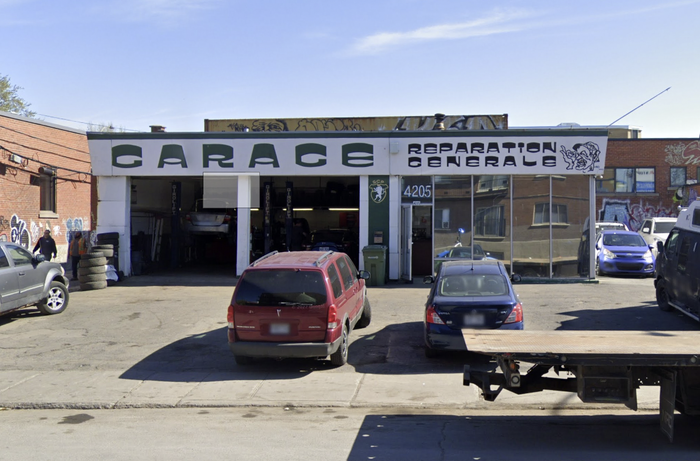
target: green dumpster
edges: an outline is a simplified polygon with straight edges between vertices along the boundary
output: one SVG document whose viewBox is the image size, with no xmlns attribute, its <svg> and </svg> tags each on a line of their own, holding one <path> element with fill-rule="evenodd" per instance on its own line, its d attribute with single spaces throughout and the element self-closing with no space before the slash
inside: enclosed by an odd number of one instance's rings
<svg viewBox="0 0 700 461">
<path fill-rule="evenodd" d="M 370 245 L 363 248 L 364 269 L 370 272 L 370 277 L 367 281 L 367 286 L 380 286 L 386 284 L 386 274 L 387 246 L 379 245 Z"/>
</svg>

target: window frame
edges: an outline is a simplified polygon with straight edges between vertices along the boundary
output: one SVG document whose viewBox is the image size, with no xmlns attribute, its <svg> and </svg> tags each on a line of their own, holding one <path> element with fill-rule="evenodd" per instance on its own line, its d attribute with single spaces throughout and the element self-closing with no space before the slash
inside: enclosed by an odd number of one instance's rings
<svg viewBox="0 0 700 461">
<path fill-rule="evenodd" d="M 687 166 L 671 166 L 669 170 L 669 183 L 670 187 L 680 187 L 685 186 L 688 177 Z M 674 183 L 674 171 L 683 171 L 683 179 L 681 183 Z"/>
<path fill-rule="evenodd" d="M 638 167 L 606 167 L 604 170 L 603 178 L 596 178 L 596 193 L 601 194 L 619 194 L 655 193 L 657 184 L 656 177 L 656 167 L 650 166 L 640 166 Z M 637 176 L 643 172 L 639 170 L 649 170 L 653 176 L 653 186 L 652 190 L 639 191 Z M 619 181 L 620 173 L 625 170 L 629 170 L 630 181 Z M 620 185 L 628 183 L 632 183 L 628 190 L 620 190 Z M 604 188 L 605 183 L 610 185 Z"/>
<path fill-rule="evenodd" d="M 477 208 L 474 214 L 474 235 L 484 237 L 506 237 L 506 228 L 504 214 L 504 205 L 492 205 L 494 206 Z M 489 215 L 493 211 L 497 211 L 497 217 L 488 217 L 492 222 L 487 223 L 487 211 Z M 495 232 L 487 233 L 488 228 L 491 227 L 494 219 L 495 219 Z"/>
<path fill-rule="evenodd" d="M 549 202 L 541 202 L 534 205 L 533 225 L 546 225 L 550 224 L 555 225 L 568 225 L 568 207 L 566 204 L 558 203 L 552 203 L 552 206 L 556 213 L 558 220 L 561 216 L 561 209 L 563 209 L 566 219 L 563 221 L 560 220 L 556 221 L 552 221 L 552 216 L 553 214 Z M 543 208 L 540 215 L 541 219 L 538 223 L 538 207 L 542 206 Z M 546 212 L 547 220 L 543 220 Z"/>
</svg>

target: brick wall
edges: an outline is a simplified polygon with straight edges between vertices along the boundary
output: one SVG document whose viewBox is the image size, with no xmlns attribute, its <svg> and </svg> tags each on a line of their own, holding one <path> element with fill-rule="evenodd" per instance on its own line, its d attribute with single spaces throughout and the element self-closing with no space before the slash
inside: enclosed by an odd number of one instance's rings
<svg viewBox="0 0 700 461">
<path fill-rule="evenodd" d="M 90 157 L 85 133 L 72 129 L 0 111 L 0 240 L 16 241 L 31 250 L 46 228 L 51 230 L 59 251 L 59 262 L 66 262 L 68 243 L 73 230 L 91 231 L 95 221 Z M 41 166 L 50 166 L 56 170 L 56 213 L 48 213 L 40 210 L 40 189 L 36 181 Z"/>
<path fill-rule="evenodd" d="M 696 139 L 609 139 L 607 149 L 606 168 L 616 167 L 633 168 L 654 168 L 655 192 L 625 193 L 605 193 L 597 192 L 597 220 L 609 220 L 614 216 L 628 224 L 632 230 L 638 230 L 644 218 L 663 216 L 677 216 L 680 203 L 673 198 L 679 188 L 670 186 L 671 167 L 686 167 L 686 179 L 698 180 L 697 171 L 700 166 L 700 142 Z M 689 187 L 684 191 L 686 196 L 694 194 L 693 187 Z"/>
</svg>

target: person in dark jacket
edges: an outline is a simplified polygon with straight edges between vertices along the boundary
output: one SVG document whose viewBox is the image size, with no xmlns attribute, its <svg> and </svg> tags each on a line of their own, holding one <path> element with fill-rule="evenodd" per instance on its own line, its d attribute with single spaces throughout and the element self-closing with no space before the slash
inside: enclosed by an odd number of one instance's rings
<svg viewBox="0 0 700 461">
<path fill-rule="evenodd" d="M 44 255 L 48 261 L 57 256 L 57 250 L 55 240 L 51 237 L 51 233 L 49 230 L 45 230 L 43 235 L 37 242 L 33 250 L 33 254 L 40 250 L 40 253 Z"/>
</svg>

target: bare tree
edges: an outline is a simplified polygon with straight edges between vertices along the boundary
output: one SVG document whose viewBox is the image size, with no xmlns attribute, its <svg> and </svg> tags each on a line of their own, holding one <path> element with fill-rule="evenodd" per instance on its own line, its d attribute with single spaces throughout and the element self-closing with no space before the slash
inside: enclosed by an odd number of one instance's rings
<svg viewBox="0 0 700 461">
<path fill-rule="evenodd" d="M 26 102 L 25 100 L 18 96 L 18 91 L 24 88 L 11 84 L 9 77 L 0 75 L 0 110 L 19 114 L 28 117 L 34 117 L 36 113 L 28 109 L 31 104 Z"/>
</svg>

